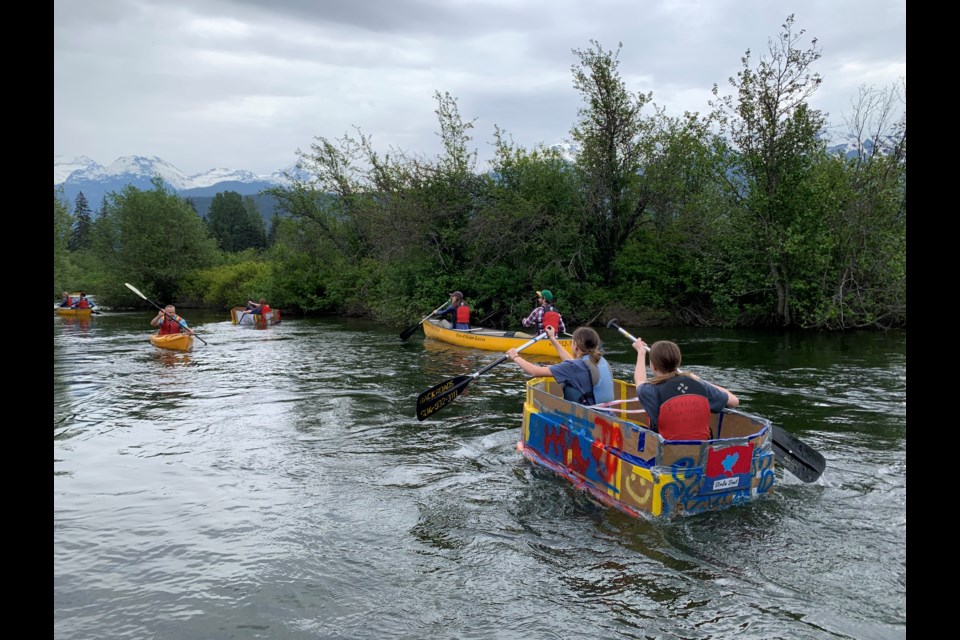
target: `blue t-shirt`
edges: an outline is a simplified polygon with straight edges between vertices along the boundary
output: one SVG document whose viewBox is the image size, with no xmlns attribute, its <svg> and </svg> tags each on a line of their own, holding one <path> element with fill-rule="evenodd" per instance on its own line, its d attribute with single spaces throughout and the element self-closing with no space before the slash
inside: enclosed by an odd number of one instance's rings
<svg viewBox="0 0 960 640">
<path fill-rule="evenodd" d="M 557 382 L 562 384 L 564 389 L 564 398 L 577 403 L 584 394 L 593 392 L 593 383 L 589 367 L 585 362 L 579 359 L 567 359 L 558 364 L 549 366 L 551 374 Z"/>
<path fill-rule="evenodd" d="M 650 429 L 656 430 L 660 411 L 660 399 L 655 385 L 650 383 L 643 383 L 637 387 L 637 395 L 643 408 L 648 413 Z M 700 380 L 705 390 L 711 413 L 718 413 L 726 406 L 728 395 L 706 381 Z"/>
</svg>

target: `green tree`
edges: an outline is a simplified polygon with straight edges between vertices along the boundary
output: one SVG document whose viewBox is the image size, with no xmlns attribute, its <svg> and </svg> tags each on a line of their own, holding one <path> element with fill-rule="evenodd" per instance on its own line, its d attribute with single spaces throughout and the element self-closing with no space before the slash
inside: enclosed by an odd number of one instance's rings
<svg viewBox="0 0 960 640">
<path fill-rule="evenodd" d="M 817 281 L 818 286 L 812 294 L 811 311 L 804 319 L 804 326 L 833 329 L 868 327 L 888 328 L 906 324 L 906 129 L 905 83 L 881 89 L 862 85 L 852 113 L 846 120 L 850 139 L 858 152 L 852 158 L 832 157 L 825 161 L 820 173 L 825 183 L 821 191 L 829 194 L 823 213 L 831 250 L 828 266 Z M 898 118 L 897 113 L 902 105 L 903 111 Z"/>
<path fill-rule="evenodd" d="M 491 177 L 484 185 L 477 213 L 469 222 L 465 234 L 471 239 L 471 283 L 479 295 L 473 295 L 473 302 L 485 305 L 507 321 L 515 324 L 519 317 L 529 312 L 532 292 L 547 285 L 558 294 L 562 292 L 562 307 L 569 318 L 573 301 L 581 298 L 584 291 L 593 291 L 592 286 L 579 284 L 586 281 L 591 268 L 592 242 L 573 231 L 580 226 L 583 213 L 582 192 L 577 173 L 559 150 L 540 145 L 531 150 L 516 145 L 497 127 L 494 159 L 491 164 Z"/>
<path fill-rule="evenodd" d="M 794 33 L 794 16 L 790 15 L 782 26 L 783 32 L 769 42 L 769 57 L 761 56 L 756 68 L 752 69 L 749 49 L 742 58 L 743 69 L 728 82 L 737 90 L 737 101 L 730 95 L 712 103 L 722 133 L 728 133 L 737 154 L 729 186 L 731 206 L 740 217 L 734 231 L 744 240 L 745 258 L 762 257 L 763 272 L 756 276 L 756 288 L 771 288 L 775 295 L 775 310 L 772 315 L 783 327 L 794 324 L 792 305 L 795 298 L 794 286 L 805 286 L 811 269 L 822 257 L 823 221 L 814 214 L 809 198 L 816 197 L 817 188 L 811 177 L 812 166 L 823 154 L 825 145 L 820 135 L 824 129 L 825 117 L 821 112 L 810 108 L 807 101 L 823 80 L 812 68 L 822 55 L 814 37 L 808 50 L 797 48 L 804 30 Z M 718 88 L 714 84 L 713 95 L 718 97 Z"/>
<path fill-rule="evenodd" d="M 228 191 L 215 194 L 207 215 L 207 226 L 222 250 L 233 253 L 249 248 L 262 248 L 266 245 L 263 221 L 252 197 L 248 196 L 245 198 L 235 191 Z"/>
<path fill-rule="evenodd" d="M 69 247 L 73 251 L 90 248 L 90 231 L 92 223 L 91 212 L 87 200 L 82 191 L 76 195 L 74 210 L 74 217 L 75 221 Z"/>
<path fill-rule="evenodd" d="M 68 246 L 72 231 L 73 221 L 67 204 L 64 199 L 62 186 L 54 192 L 54 209 L 53 224 L 54 240 L 53 263 L 53 294 L 58 297 L 62 291 L 69 286 L 69 267 Z"/>
<path fill-rule="evenodd" d="M 202 221 L 183 199 L 167 191 L 161 178 L 154 178 L 152 191 L 143 191 L 129 185 L 119 193 L 109 193 L 110 204 L 94 225 L 94 251 L 114 283 L 140 283 L 137 288 L 154 300 L 175 301 L 181 293 L 183 280 L 191 271 L 213 265 L 217 258 L 216 243 L 209 235 Z"/>
<path fill-rule="evenodd" d="M 579 64 L 571 66 L 574 87 L 581 93 L 585 105 L 578 110 L 579 120 L 570 133 L 580 147 L 576 164 L 582 175 L 587 215 L 580 237 L 595 244 L 594 269 L 603 282 L 610 282 L 612 267 L 618 250 L 629 236 L 638 228 L 646 212 L 647 201 L 641 185 L 641 169 L 655 151 L 654 121 L 641 116 L 642 109 L 652 100 L 652 94 L 630 93 L 620 75 L 618 58 L 622 43 L 618 45 L 616 52 L 606 51 L 596 41 L 591 40 L 592 48 L 587 50 L 574 49 L 573 53 L 579 58 Z"/>
<path fill-rule="evenodd" d="M 244 226 L 244 236 L 242 240 L 242 244 L 247 244 L 245 248 L 264 249 L 267 245 L 264 221 L 254 196 L 247 195 L 242 199 L 247 216 L 246 224 Z"/>
</svg>

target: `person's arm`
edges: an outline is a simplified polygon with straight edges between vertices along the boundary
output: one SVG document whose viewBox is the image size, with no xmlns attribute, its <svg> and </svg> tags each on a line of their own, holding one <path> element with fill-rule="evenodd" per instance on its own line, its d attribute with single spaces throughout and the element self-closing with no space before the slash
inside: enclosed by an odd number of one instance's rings
<svg viewBox="0 0 960 640">
<path fill-rule="evenodd" d="M 151 319 L 150 324 L 155 327 L 159 325 L 162 321 L 165 312 L 161 310 L 158 313 L 158 315 Z"/>
<path fill-rule="evenodd" d="M 553 327 L 548 326 L 545 330 L 548 336 L 550 342 L 556 351 L 561 360 L 566 360 L 573 359 L 573 356 L 561 345 L 556 336 L 556 332 Z M 562 330 L 562 319 L 561 321 L 561 332 Z"/>
<path fill-rule="evenodd" d="M 530 312 L 527 317 L 521 320 L 522 325 L 525 327 L 529 327 L 534 321 L 535 315 L 537 310 L 536 308 Z"/>
<path fill-rule="evenodd" d="M 549 368 L 545 366 L 537 365 L 527 361 L 519 354 L 515 348 L 511 348 L 506 353 L 507 357 L 520 367 L 526 373 L 532 377 L 548 377 L 552 375 Z"/>
<path fill-rule="evenodd" d="M 177 317 L 177 323 L 191 335 L 196 335 L 194 330 L 190 329 L 186 320 L 181 317 Z"/>
<path fill-rule="evenodd" d="M 647 346 L 641 339 L 637 339 L 633 344 L 633 346 L 638 353 L 634 376 L 635 385 L 639 386 L 647 381 L 647 368 L 646 364 Z"/>
<path fill-rule="evenodd" d="M 732 408 L 739 406 L 739 399 L 731 392 L 725 388 L 719 385 L 702 381 L 704 384 L 709 385 L 713 387 L 722 393 L 726 395 L 726 401 L 725 406 Z"/>
</svg>

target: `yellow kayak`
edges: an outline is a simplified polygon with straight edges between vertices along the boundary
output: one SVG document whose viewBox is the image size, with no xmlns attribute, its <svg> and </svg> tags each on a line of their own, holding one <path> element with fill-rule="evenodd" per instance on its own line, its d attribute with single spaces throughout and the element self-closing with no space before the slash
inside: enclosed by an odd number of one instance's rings
<svg viewBox="0 0 960 640">
<path fill-rule="evenodd" d="M 176 334 L 167 334 L 163 335 L 151 334 L 149 339 L 154 346 L 161 348 L 183 351 L 188 351 L 192 346 L 194 337 L 186 333 L 178 333 Z"/>
<path fill-rule="evenodd" d="M 426 336 L 443 342 L 460 346 L 491 351 L 505 352 L 511 348 L 518 348 L 533 338 L 534 334 L 485 328 L 476 328 L 467 330 L 448 329 L 439 324 L 443 321 L 436 319 L 429 319 L 422 323 L 423 329 Z M 523 350 L 522 354 L 559 357 L 548 339 L 544 338 Z M 562 339 L 558 341 L 567 351 L 572 353 L 572 341 L 568 339 Z"/>
<path fill-rule="evenodd" d="M 92 314 L 92 309 L 78 309 L 63 307 L 59 307 L 55 309 L 57 315 L 73 317 L 90 318 Z"/>
</svg>

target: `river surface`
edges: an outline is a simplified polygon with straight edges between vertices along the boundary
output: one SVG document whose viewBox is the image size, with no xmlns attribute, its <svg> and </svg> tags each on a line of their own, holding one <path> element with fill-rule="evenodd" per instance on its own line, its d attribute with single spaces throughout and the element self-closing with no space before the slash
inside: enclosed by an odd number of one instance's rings
<svg viewBox="0 0 960 640">
<path fill-rule="evenodd" d="M 154 311 L 103 313 L 85 321 L 54 316 L 54 637 L 60 640 L 317 639 L 524 639 L 618 638 L 884 640 L 906 638 L 906 333 L 813 334 L 623 326 L 646 341 L 674 339 L 684 351 L 683 367 L 738 394 L 742 410 L 769 418 L 826 456 L 827 469 L 815 483 L 804 484 L 778 468 L 773 494 L 747 505 L 668 520 L 637 519 L 593 502 L 562 479 L 526 461 L 517 450 L 526 376 L 508 361 L 480 375 L 457 400 L 421 423 L 414 416 L 417 394 L 450 377 L 477 372 L 502 354 L 443 345 L 417 333 L 404 343 L 397 329 L 351 318 L 292 319 L 262 330 L 230 324 L 229 314 L 179 309 L 204 340 L 185 353 L 157 349 L 147 340 Z M 636 352 L 612 329 L 599 330 L 616 377 L 631 381 Z"/>
</svg>

